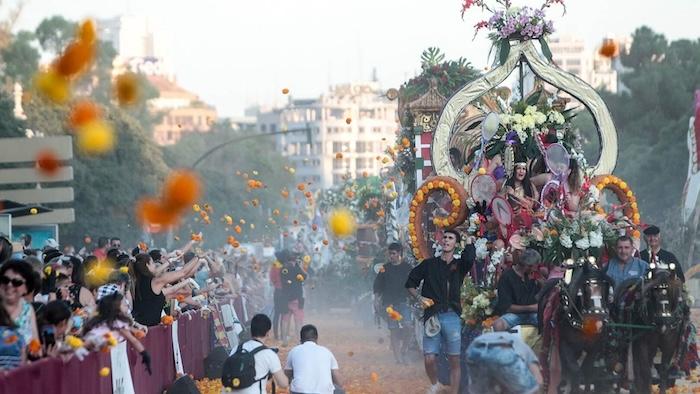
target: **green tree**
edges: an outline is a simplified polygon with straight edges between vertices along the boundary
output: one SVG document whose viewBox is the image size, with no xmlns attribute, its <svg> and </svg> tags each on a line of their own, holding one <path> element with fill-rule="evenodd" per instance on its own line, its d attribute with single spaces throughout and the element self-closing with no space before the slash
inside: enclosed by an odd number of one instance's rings
<svg viewBox="0 0 700 394">
<path fill-rule="evenodd" d="M 275 240 L 279 233 L 279 225 L 285 224 L 284 215 L 289 215 L 289 221 L 296 219 L 291 208 L 295 198 L 284 199 L 281 195 L 281 189 L 286 188 L 293 193 L 291 176 L 284 169 L 286 163 L 283 157 L 274 150 L 274 144 L 271 139 L 262 137 L 231 144 L 215 152 L 198 165 L 197 170 L 205 187 L 205 193 L 201 200 L 201 204 L 209 204 L 215 212 L 210 216 L 211 224 L 205 226 L 194 211 L 178 230 L 181 237 L 188 237 L 191 232 L 204 231 L 205 242 L 212 247 L 222 244 L 230 233 L 242 241 L 264 239 Z M 173 168 L 186 168 L 191 166 L 204 152 L 225 141 L 247 135 L 233 130 L 226 123 L 218 123 L 210 133 L 191 133 L 187 135 L 175 145 L 164 148 L 166 162 Z M 238 225 L 241 218 L 246 222 L 240 235 L 233 232 L 231 226 L 227 226 L 221 219 L 226 214 L 232 216 Z M 249 178 L 262 181 L 265 185 L 263 189 L 249 190 L 243 174 L 248 174 Z M 293 212 L 302 211 L 307 201 L 300 197 L 299 205 Z M 260 203 L 256 208 L 249 203 L 256 198 Z M 280 210 L 280 215 L 272 214 L 275 209 Z M 271 224 L 269 219 L 275 220 L 277 224 Z M 248 201 L 249 205 L 245 206 L 244 201 Z M 256 228 L 250 228 L 251 222 Z"/>
<path fill-rule="evenodd" d="M 18 119 L 14 116 L 14 103 L 12 99 L 5 91 L 0 89 L 0 138 L 15 137 L 24 137 L 26 125 L 22 120 Z"/>
<path fill-rule="evenodd" d="M 76 219 L 74 223 L 61 225 L 61 236 L 68 242 L 79 242 L 86 233 L 95 236 L 105 236 L 118 235 L 125 240 L 125 244 L 134 243 L 140 238 L 141 230 L 136 220 L 134 209 L 136 202 L 145 195 L 155 195 L 160 187 L 168 171 L 161 151 L 133 117 L 121 109 L 109 106 L 105 108 L 105 118 L 114 128 L 117 138 L 117 144 L 112 152 L 99 156 L 84 155 L 75 146 L 72 164 L 74 171 L 74 178 L 72 185 L 75 191 L 75 200 L 73 204 L 76 210 Z M 50 135 L 63 135 L 71 132 L 66 122 L 67 108 L 51 105 L 40 99 L 35 99 L 25 106 L 29 127 Z"/>
<path fill-rule="evenodd" d="M 42 49 L 54 55 L 59 54 L 68 43 L 74 37 L 76 29 L 76 23 L 66 20 L 64 17 L 56 15 L 41 21 L 35 32 L 37 38 Z"/>
<path fill-rule="evenodd" d="M 612 113 L 618 132 L 619 156 L 616 172 L 631 185 L 637 196 L 643 218 L 646 222 L 663 224 L 669 232 L 680 227 L 680 207 L 688 160 L 686 137 L 695 89 L 700 88 L 700 40 L 678 40 L 669 43 L 663 35 L 654 32 L 647 27 L 641 27 L 633 33 L 634 40 L 629 55 L 621 57 L 623 64 L 633 70 L 621 76 L 622 83 L 630 90 L 619 94 L 601 93 Z M 672 236 L 667 238 L 669 242 L 681 240 Z"/>
<path fill-rule="evenodd" d="M 26 31 L 20 31 L 13 39 L 8 47 L 0 50 L 0 55 L 4 68 L 3 72 L 5 76 L 25 86 L 29 86 L 31 80 L 38 69 L 39 52 L 31 45 L 35 38 L 33 33 Z"/>
</svg>

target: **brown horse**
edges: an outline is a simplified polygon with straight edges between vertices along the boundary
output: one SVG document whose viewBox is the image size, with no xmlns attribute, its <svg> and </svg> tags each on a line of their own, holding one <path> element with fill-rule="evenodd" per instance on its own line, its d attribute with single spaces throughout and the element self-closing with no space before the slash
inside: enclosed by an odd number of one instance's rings
<svg viewBox="0 0 700 394">
<path fill-rule="evenodd" d="M 552 351 L 557 352 L 560 361 L 561 379 L 558 387 L 552 387 L 558 383 L 556 377 L 550 375 L 546 378 L 549 385 L 548 392 L 561 391 L 568 385 L 570 392 L 575 393 L 592 389 L 599 393 L 605 383 L 595 371 L 594 363 L 601 358 L 604 349 L 609 315 L 608 306 L 608 296 L 612 281 L 591 262 L 579 262 L 566 268 L 572 272 L 564 279 L 550 283 L 549 290 L 546 286 L 540 301 L 540 319 L 545 338 L 549 340 Z M 552 354 L 543 354 L 542 359 L 550 367 Z M 554 298 L 547 295 L 550 291 L 558 292 L 559 296 Z M 585 356 L 579 365 L 579 360 L 585 351 Z M 558 366 L 551 366 L 550 373 Z M 552 307 L 556 310 L 548 312 Z"/>
<path fill-rule="evenodd" d="M 632 340 L 634 382 L 635 394 L 646 394 L 651 392 L 653 359 L 658 349 L 661 353 L 661 363 L 655 366 L 659 376 L 659 392 L 664 393 L 672 384 L 669 380 L 669 372 L 673 358 L 681 347 L 682 337 L 689 320 L 689 307 L 684 296 L 682 282 L 674 276 L 671 270 L 661 269 L 656 266 L 649 271 L 648 281 L 641 284 L 637 289 L 639 302 L 633 310 L 634 323 L 654 327 Z"/>
</svg>

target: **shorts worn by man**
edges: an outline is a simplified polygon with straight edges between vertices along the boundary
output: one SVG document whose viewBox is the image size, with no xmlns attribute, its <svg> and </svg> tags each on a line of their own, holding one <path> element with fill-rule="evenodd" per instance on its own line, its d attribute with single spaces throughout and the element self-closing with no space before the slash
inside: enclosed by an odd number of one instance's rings
<svg viewBox="0 0 700 394">
<path fill-rule="evenodd" d="M 524 394 L 537 393 L 542 382 L 542 378 L 537 357 L 531 348 L 526 345 L 518 335 L 502 332 L 492 332 L 480 335 L 472 342 L 467 350 L 467 360 L 470 378 L 469 389 L 471 394 L 485 394 L 501 392 Z"/>
<path fill-rule="evenodd" d="M 424 316 L 426 323 L 426 332 L 423 339 L 423 348 L 426 373 L 431 383 L 428 393 L 433 394 L 438 392 L 439 388 L 437 381 L 437 355 L 440 351 L 440 347 L 443 343 L 450 365 L 450 382 L 460 382 L 461 370 L 460 362 L 461 344 L 461 315 L 460 292 L 462 282 L 474 263 L 475 257 L 475 251 L 474 246 L 470 244 L 465 247 L 460 258 L 454 256 L 455 245 L 461 240 L 460 234 L 454 230 L 445 230 L 441 240 L 442 256 L 424 260 L 411 271 L 405 285 L 411 295 L 418 298 L 425 309 Z M 459 384 L 453 384 L 450 388 L 450 393 L 457 394 L 459 389 Z M 420 296 L 416 293 L 421 281 L 423 285 Z"/>
<path fill-rule="evenodd" d="M 340 379 L 338 373 L 339 368 L 337 361 L 331 351 L 324 347 L 317 344 L 318 338 L 318 331 L 314 325 L 305 325 L 300 331 L 301 344 L 291 349 L 287 357 L 285 368 L 285 373 L 291 381 L 290 390 L 291 394 L 333 394 L 336 388 L 341 386 Z"/>
</svg>

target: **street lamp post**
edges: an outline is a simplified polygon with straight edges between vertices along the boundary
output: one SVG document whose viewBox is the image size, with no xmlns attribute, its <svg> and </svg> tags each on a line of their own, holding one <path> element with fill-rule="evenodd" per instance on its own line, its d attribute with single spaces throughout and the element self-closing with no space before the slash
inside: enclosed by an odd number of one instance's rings
<svg viewBox="0 0 700 394">
<path fill-rule="evenodd" d="M 213 153 L 226 146 L 230 144 L 235 143 L 241 142 L 245 140 L 276 135 L 294 133 L 302 132 L 306 132 L 307 139 L 307 143 L 311 145 L 312 141 L 312 135 L 310 125 L 307 123 L 305 128 L 283 131 L 270 132 L 250 135 L 239 137 L 234 138 L 215 146 L 207 151 L 194 162 L 191 167 L 195 170 L 196 166 Z"/>
</svg>

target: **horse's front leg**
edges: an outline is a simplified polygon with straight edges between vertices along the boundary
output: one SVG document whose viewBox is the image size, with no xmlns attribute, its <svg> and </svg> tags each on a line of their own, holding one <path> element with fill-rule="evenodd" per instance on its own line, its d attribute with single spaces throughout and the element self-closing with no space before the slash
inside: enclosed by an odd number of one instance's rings
<svg viewBox="0 0 700 394">
<path fill-rule="evenodd" d="M 562 375 L 565 381 L 569 384 L 571 393 L 579 393 L 580 391 L 581 375 L 580 377 L 581 369 L 578 363 L 578 357 L 580 353 L 579 345 L 567 340 L 562 340 L 559 349 L 562 371 Z M 561 339 L 565 339 L 563 335 Z"/>
<path fill-rule="evenodd" d="M 655 344 L 650 344 L 651 338 L 655 336 L 655 333 L 648 335 L 643 335 L 632 342 L 632 347 L 633 361 L 632 359 L 634 378 L 633 385 L 635 394 L 651 394 L 651 369 L 653 366 L 653 361 L 654 353 L 656 348 Z"/>
<path fill-rule="evenodd" d="M 670 332 L 664 333 L 659 342 L 662 355 L 661 362 L 658 373 L 660 378 L 659 393 L 662 394 L 671 386 L 669 379 L 669 373 L 671 366 L 670 364 L 676 352 L 682 330 L 680 328 L 673 331 L 673 333 Z"/>
</svg>

